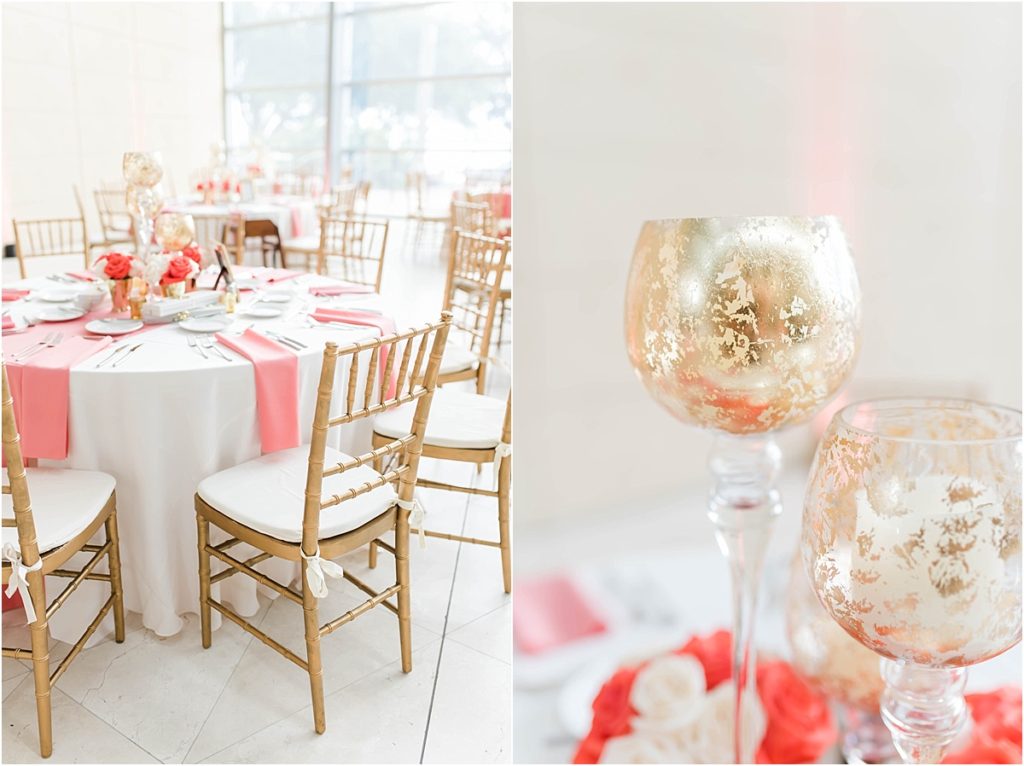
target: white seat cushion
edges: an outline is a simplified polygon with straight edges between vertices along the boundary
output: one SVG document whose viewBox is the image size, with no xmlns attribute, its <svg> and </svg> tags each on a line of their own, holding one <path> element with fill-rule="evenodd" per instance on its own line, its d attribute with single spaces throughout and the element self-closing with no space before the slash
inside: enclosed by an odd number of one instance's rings
<svg viewBox="0 0 1024 766">
<path fill-rule="evenodd" d="M 99 472 L 39 467 L 26 469 L 29 493 L 40 553 L 52 550 L 68 542 L 85 529 L 94 521 L 109 499 L 117 484 L 112 476 Z M 1 542 L 18 546 L 18 536 L 16 527 L 4 527 Z M 2 518 L 14 518 L 12 495 L 2 496 Z M 7 469 L 3 468 L 3 484 L 8 484 Z"/>
<path fill-rule="evenodd" d="M 282 249 L 286 251 L 318 252 L 320 245 L 320 235 L 311 235 L 282 241 Z"/>
<path fill-rule="evenodd" d="M 434 394 L 428 420 L 424 443 L 430 446 L 470 449 L 492 449 L 501 441 L 506 404 L 503 400 L 476 394 L 437 389 Z M 398 438 L 408 434 L 417 402 L 413 402 L 399 408 L 386 411 L 374 419 L 374 431 L 384 436 Z"/>
<path fill-rule="evenodd" d="M 479 361 L 477 355 L 469 349 L 458 343 L 449 341 L 446 345 L 440 366 L 439 371 L 443 375 L 477 368 Z"/>
<path fill-rule="evenodd" d="M 208 504 L 225 515 L 255 530 L 284 541 L 301 542 L 309 445 L 267 454 L 207 477 L 198 485 L 198 494 Z M 389 484 L 322 511 L 320 518 L 320 539 L 326 539 L 357 528 L 386 512 L 395 503 L 397 496 Z M 322 497 L 340 493 L 379 477 L 377 472 L 366 466 L 361 466 L 324 479 Z M 325 469 L 352 457 L 328 447 L 325 456 Z"/>
</svg>

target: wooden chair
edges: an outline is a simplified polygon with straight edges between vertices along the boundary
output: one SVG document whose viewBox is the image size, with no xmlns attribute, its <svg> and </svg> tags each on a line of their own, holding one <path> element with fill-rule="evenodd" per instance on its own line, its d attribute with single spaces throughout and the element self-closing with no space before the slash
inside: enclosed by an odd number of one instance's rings
<svg viewBox="0 0 1024 766">
<path fill-rule="evenodd" d="M 122 210 L 116 213 L 107 212 L 100 205 L 100 197 L 114 196 L 119 192 L 98 190 L 94 192 L 97 202 L 97 207 L 101 229 L 101 234 L 97 236 L 90 234 L 84 205 L 77 185 L 73 185 L 73 192 L 78 210 L 86 230 L 86 240 L 89 244 L 90 255 L 93 250 L 98 249 L 108 250 L 127 245 L 134 245 L 134 233 L 132 220 L 123 201 L 123 190 L 120 194 Z"/>
<path fill-rule="evenodd" d="M 360 186 L 352 185 L 346 185 L 333 188 L 327 196 L 323 204 L 318 205 L 318 217 L 321 231 L 307 235 L 286 240 L 282 244 L 285 254 L 303 257 L 306 271 L 309 271 L 312 258 L 319 255 L 321 244 L 321 236 L 324 218 L 340 218 L 354 216 L 360 192 Z M 324 273 L 320 268 L 320 263 L 318 260 L 318 273 Z"/>
<path fill-rule="evenodd" d="M 197 244 L 202 248 L 212 250 L 215 243 L 223 242 L 233 256 L 237 265 L 243 265 L 245 252 L 245 237 L 239 237 L 237 233 L 244 230 L 247 224 L 245 218 L 239 213 L 217 214 L 197 214 L 192 214 L 195 227 Z"/>
<path fill-rule="evenodd" d="M 425 201 L 427 190 L 427 181 L 425 173 L 418 171 L 406 173 L 405 183 L 407 206 L 407 219 L 415 224 L 413 247 L 414 252 L 418 249 L 424 232 L 427 226 L 441 225 L 446 232 L 450 216 L 440 213 L 430 213 L 425 208 Z"/>
<path fill-rule="evenodd" d="M 380 291 L 389 225 L 387 219 L 372 219 L 360 217 L 326 217 L 321 219 L 320 244 L 315 254 L 317 258 L 316 273 L 325 275 L 329 274 L 352 283 L 372 286 L 376 292 Z M 330 268 L 336 261 L 337 269 Z"/>
<path fill-rule="evenodd" d="M 479 466 L 490 462 L 494 467 L 497 479 L 495 490 L 467 487 L 423 479 L 418 480 L 419 487 L 496 497 L 498 504 L 499 540 L 494 541 L 432 531 L 423 529 L 424 536 L 500 548 L 503 582 L 505 593 L 511 593 L 511 553 L 509 528 L 511 475 L 511 392 L 506 401 L 482 395 L 438 389 L 433 400 L 431 414 L 422 442 L 422 456 L 443 460 L 473 463 Z M 414 420 L 416 414 L 407 406 L 378 415 L 374 420 L 373 447 L 382 450 Z M 369 550 L 369 567 L 374 568 L 377 562 L 377 547 L 388 549 L 380 540 L 373 540 Z M 421 529 L 415 528 L 410 533 L 419 533 Z"/>
<path fill-rule="evenodd" d="M 13 220 L 15 247 L 21 278 L 27 278 L 25 260 L 33 257 L 74 255 L 81 256 L 86 269 L 90 266 L 89 245 L 86 234 L 84 218 L 69 218 L 26 220 Z"/>
<path fill-rule="evenodd" d="M 440 370 L 439 384 L 475 379 L 477 394 L 484 393 L 494 324 L 500 303 L 501 278 L 505 271 L 510 246 L 507 241 L 468 232 L 455 228 L 452 233 L 443 309 L 453 313 L 453 329 Z"/>
<path fill-rule="evenodd" d="M 491 205 L 486 202 L 472 202 L 465 200 L 452 200 L 450 214 L 450 224 L 452 229 L 459 228 L 467 232 L 473 232 L 493 236 L 494 232 L 494 225 Z"/>
<path fill-rule="evenodd" d="M 52 468 L 25 468 L 14 413 L 14 405 L 5 364 L 2 368 L 3 454 L 7 465 L 3 487 L 3 585 L 15 579 L 28 617 L 31 649 L 3 647 L 2 656 L 32 661 L 41 756 L 45 758 L 52 754 L 51 689 L 85 645 L 109 611 L 113 610 L 116 642 L 124 642 L 125 624 L 118 539 L 114 477 L 104 473 Z M 63 660 L 50 672 L 48 622 L 76 588 L 86 579 L 110 582 L 111 595 Z M 47 607 L 43 581 L 46 576 L 71 579 L 67 587 Z M 72 557 L 83 551 L 93 555 L 81 569 L 63 568 Z M 107 540 L 101 545 L 87 544 L 103 525 Z M 109 573 L 93 571 L 105 556 Z"/>
<path fill-rule="evenodd" d="M 237 251 L 239 247 L 243 253 L 247 252 L 251 240 L 258 240 L 258 245 L 264 267 L 268 266 L 268 255 L 270 266 L 276 266 L 279 260 L 282 267 L 286 267 L 286 263 L 280 235 L 278 228 L 273 221 L 266 219 L 246 219 L 229 222 L 222 241 L 226 244 L 231 242 Z M 236 261 L 238 256 L 236 251 Z"/>
<path fill-rule="evenodd" d="M 408 673 L 412 668 L 409 581 L 409 514 L 416 506 L 414 497 L 421 447 L 451 317 L 445 313 L 439 322 L 414 330 L 340 348 L 327 342 L 324 352 L 310 445 L 271 453 L 210 476 L 199 484 L 194 503 L 197 511 L 202 647 L 211 646 L 211 607 L 309 673 L 315 731 L 322 734 L 326 727 L 319 639 L 379 604 L 398 615 L 402 670 Z M 301 658 L 212 597 L 210 587 L 240 571 L 303 607 L 307 658 Z M 408 431 L 368 452 L 353 458 L 327 446 L 328 430 L 404 406 L 415 410 Z M 394 546 L 379 543 L 396 556 L 396 582 L 379 593 L 329 561 L 364 545 L 390 531 L 395 533 Z M 371 598 L 339 617 L 320 625 L 317 598 L 326 595 L 323 574 L 347 579 Z M 300 564 L 301 592 L 253 570 L 255 564 L 275 556 Z M 338 360 L 349 366 L 340 389 L 346 391 L 343 413 L 331 417 Z M 225 552 L 242 541 L 263 552 L 242 562 Z M 377 460 L 401 454 L 399 464 L 381 473 L 368 467 Z M 210 523 L 232 536 L 226 542 L 211 544 Z M 229 567 L 211 576 L 211 555 Z M 397 595 L 397 605 L 388 600 Z M 391 485 L 398 482 L 397 495 Z"/>
</svg>

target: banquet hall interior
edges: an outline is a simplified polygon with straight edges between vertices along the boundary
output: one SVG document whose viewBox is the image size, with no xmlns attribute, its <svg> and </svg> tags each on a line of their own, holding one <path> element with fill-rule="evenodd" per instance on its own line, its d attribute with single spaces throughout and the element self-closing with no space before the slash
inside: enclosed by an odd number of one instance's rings
<svg viewBox="0 0 1024 766">
<path fill-rule="evenodd" d="M 416 762 L 506 762 L 510 761 L 511 629 L 510 485 L 511 479 L 511 4 L 498 2 L 13 2 L 2 4 L 4 465 L 26 462 L 23 478 L 5 468 L 3 662 L 4 762 Z M 434 393 L 425 425 L 419 413 Z"/>
</svg>

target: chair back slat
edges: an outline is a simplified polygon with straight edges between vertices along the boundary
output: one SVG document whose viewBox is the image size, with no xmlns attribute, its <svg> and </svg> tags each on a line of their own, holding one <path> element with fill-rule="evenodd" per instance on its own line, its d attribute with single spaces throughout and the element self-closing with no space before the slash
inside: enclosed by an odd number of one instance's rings
<svg viewBox="0 0 1024 766">
<path fill-rule="evenodd" d="M 387 243 L 388 221 L 352 216 L 326 216 L 321 219 L 320 246 L 322 260 L 329 274 L 332 262 L 338 261 L 339 271 L 338 276 L 352 283 L 370 286 L 379 293 Z"/>
<path fill-rule="evenodd" d="M 446 289 L 445 308 L 453 313 L 453 326 L 460 341 L 479 356 L 486 357 L 489 353 L 491 338 L 500 300 L 502 276 L 507 266 L 511 245 L 509 239 L 499 239 L 455 228 L 452 233 Z"/>
<path fill-rule="evenodd" d="M 102 231 L 105 239 L 112 240 L 130 238 L 132 230 L 132 218 L 127 206 L 124 189 L 97 189 L 93 192 Z"/>
<path fill-rule="evenodd" d="M 451 225 L 453 229 L 458 228 L 468 232 L 473 232 L 488 235 L 492 234 L 494 230 L 492 209 L 490 204 L 485 202 L 473 202 L 465 200 L 453 200 L 451 204 Z"/>
<path fill-rule="evenodd" d="M 0 364 L 2 375 L 2 449 L 7 468 L 7 477 L 8 483 L 4 484 L 4 494 L 11 494 L 15 525 L 18 530 L 19 545 L 23 564 L 30 567 L 40 559 L 26 472 L 20 442 L 20 436 L 15 418 L 13 397 L 10 390 L 6 365 Z M 4 526 L 10 526 L 10 519 L 4 519 Z"/>
<path fill-rule="evenodd" d="M 22 278 L 27 278 L 27 273 L 24 261 L 29 258 L 51 256 L 76 255 L 82 257 L 85 268 L 89 267 L 88 242 L 86 235 L 84 219 L 80 217 L 70 218 L 22 220 L 12 220 L 15 238 L 15 249 Z"/>
<path fill-rule="evenodd" d="M 318 548 L 321 512 L 393 482 L 399 482 L 399 497 L 403 500 L 411 500 L 430 405 L 452 316 L 445 311 L 439 322 L 406 332 L 352 344 L 340 349 L 332 342 L 326 343 L 318 388 L 308 463 L 303 522 L 302 549 L 308 555 L 314 554 Z M 324 470 L 328 431 L 333 426 L 358 420 L 416 401 L 416 408 L 409 433 L 386 446 L 354 457 Z M 419 340 L 421 357 L 428 342 L 432 344 L 425 376 L 407 393 L 388 391 L 385 386 L 375 390 L 374 381 L 382 348 L 387 348 L 390 356 L 396 353 L 398 344 L 410 345 Z M 400 454 L 404 456 L 401 464 L 362 484 L 326 498 L 322 497 L 323 479 L 369 463 L 387 454 Z M 338 360 L 349 363 L 345 414 L 335 418 L 330 417 Z M 365 373 L 363 407 L 353 410 L 359 378 L 359 356 L 367 352 L 370 360 Z M 384 392 L 374 397 L 374 390 Z"/>
</svg>

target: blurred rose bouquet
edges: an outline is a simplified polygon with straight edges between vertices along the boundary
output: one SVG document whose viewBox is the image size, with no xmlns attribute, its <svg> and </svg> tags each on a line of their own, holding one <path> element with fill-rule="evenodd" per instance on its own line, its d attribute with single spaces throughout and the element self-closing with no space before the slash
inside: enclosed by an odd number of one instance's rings
<svg viewBox="0 0 1024 766">
<path fill-rule="evenodd" d="M 591 731 L 579 746 L 573 763 L 727 763 L 732 761 L 734 691 L 731 679 L 730 633 L 725 630 L 693 638 L 679 649 L 633 667 L 620 668 L 602 688 L 592 704 L 594 713 Z M 837 729 L 826 698 L 811 688 L 787 662 L 771 659 L 758 663 L 757 672 L 758 700 L 748 699 L 744 715 L 744 728 L 757 744 L 758 763 L 810 763 L 818 760 L 837 738 Z"/>
<path fill-rule="evenodd" d="M 164 271 L 160 277 L 159 284 L 163 286 L 179 282 L 183 282 L 188 279 L 194 278 L 199 272 L 199 267 L 197 263 L 184 255 L 172 255 L 167 261 Z"/>
<path fill-rule="evenodd" d="M 109 280 L 121 280 L 140 275 L 141 269 L 133 256 L 115 252 L 111 252 L 100 256 L 92 265 L 91 270 L 96 274 Z"/>
<path fill-rule="evenodd" d="M 966 736 L 966 744 L 960 749 L 955 750 L 942 761 L 946 764 L 1011 764 L 1022 763 L 1022 694 L 1020 688 L 1004 687 L 992 692 L 965 695 L 971 718 L 970 728 Z"/>
</svg>

